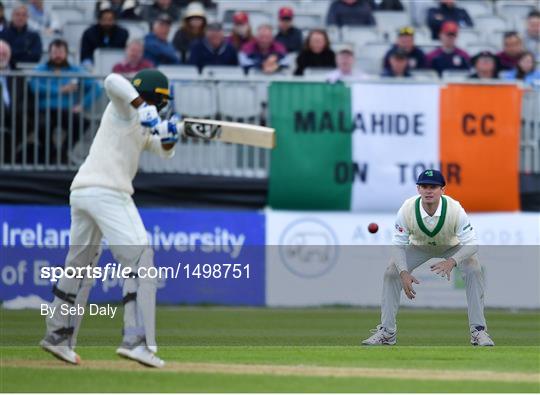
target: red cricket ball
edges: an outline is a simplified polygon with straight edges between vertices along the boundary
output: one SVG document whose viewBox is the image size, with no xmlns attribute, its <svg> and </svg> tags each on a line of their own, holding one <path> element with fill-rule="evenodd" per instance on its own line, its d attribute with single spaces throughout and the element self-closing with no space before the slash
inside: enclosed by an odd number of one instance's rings
<svg viewBox="0 0 540 395">
<path fill-rule="evenodd" d="M 368 231 L 373 234 L 377 232 L 379 228 L 379 226 L 375 223 L 370 223 L 368 226 Z"/>
</svg>

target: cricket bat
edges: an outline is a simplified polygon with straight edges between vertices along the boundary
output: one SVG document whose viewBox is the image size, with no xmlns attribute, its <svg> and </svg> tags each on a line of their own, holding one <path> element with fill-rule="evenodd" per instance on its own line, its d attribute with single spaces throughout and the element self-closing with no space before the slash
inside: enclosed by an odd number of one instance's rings
<svg viewBox="0 0 540 395">
<path fill-rule="evenodd" d="M 178 128 L 183 136 L 219 141 L 230 143 L 240 144 L 270 149 L 275 147 L 275 129 L 256 125 L 214 120 L 187 118 L 179 122 Z"/>
</svg>

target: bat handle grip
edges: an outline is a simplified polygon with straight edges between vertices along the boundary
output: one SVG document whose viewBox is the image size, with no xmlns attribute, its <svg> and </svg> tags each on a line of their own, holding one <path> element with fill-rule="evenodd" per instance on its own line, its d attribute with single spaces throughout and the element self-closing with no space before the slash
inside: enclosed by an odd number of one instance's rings
<svg viewBox="0 0 540 395">
<path fill-rule="evenodd" d="M 184 122 L 183 120 L 176 122 L 176 127 L 179 135 L 183 136 L 184 134 Z"/>
</svg>

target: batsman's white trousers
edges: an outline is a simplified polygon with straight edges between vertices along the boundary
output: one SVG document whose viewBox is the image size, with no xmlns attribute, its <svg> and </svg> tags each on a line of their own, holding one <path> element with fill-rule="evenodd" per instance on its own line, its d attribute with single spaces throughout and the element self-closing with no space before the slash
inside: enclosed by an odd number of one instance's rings
<svg viewBox="0 0 540 395">
<path fill-rule="evenodd" d="M 470 327 L 480 326 L 487 327 L 484 312 L 484 276 L 479 263 L 477 253 L 458 265 L 464 279 L 466 290 L 466 295 L 468 306 L 468 318 Z M 402 287 L 401 279 L 396 266 L 392 263 L 384 273 L 383 290 L 381 309 L 381 325 L 393 332 L 396 328 L 396 317 L 399 309 Z M 406 260 L 408 271 L 411 274 L 418 266 L 435 257 L 417 248 L 408 248 L 406 256 Z M 442 257 L 447 258 L 451 256 L 455 253 L 455 249 L 453 248 L 444 253 Z"/>
</svg>

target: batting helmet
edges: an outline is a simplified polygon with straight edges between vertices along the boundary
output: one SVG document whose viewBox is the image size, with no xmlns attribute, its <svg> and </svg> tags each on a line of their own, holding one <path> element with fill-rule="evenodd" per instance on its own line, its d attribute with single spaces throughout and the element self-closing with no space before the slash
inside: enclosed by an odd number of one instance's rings
<svg viewBox="0 0 540 395">
<path fill-rule="evenodd" d="M 138 72 L 134 77 L 132 81 L 132 84 L 145 101 L 150 101 L 160 110 L 166 105 L 168 100 L 173 98 L 170 96 L 169 83 L 168 78 L 163 73 L 158 70 L 152 69 L 146 69 Z"/>
</svg>

